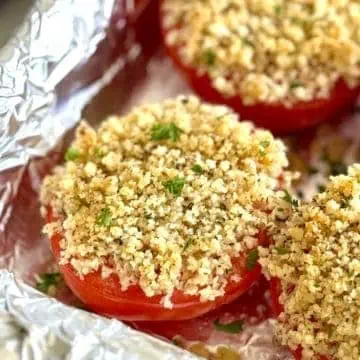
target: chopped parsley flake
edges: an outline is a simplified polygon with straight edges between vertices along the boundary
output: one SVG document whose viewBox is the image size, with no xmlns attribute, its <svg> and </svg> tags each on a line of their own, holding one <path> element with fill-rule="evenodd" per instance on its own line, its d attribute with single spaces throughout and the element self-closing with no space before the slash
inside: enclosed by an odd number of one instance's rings
<svg viewBox="0 0 360 360">
<path fill-rule="evenodd" d="M 151 138 L 153 141 L 166 140 L 171 140 L 174 142 L 178 141 L 183 131 L 173 123 L 171 122 L 172 123 L 164 124 L 154 124 L 151 130 Z"/>
<path fill-rule="evenodd" d="M 202 174 L 204 172 L 201 166 L 197 164 L 196 164 L 194 165 L 193 165 L 191 169 L 193 169 L 191 170 L 198 174 Z"/>
<path fill-rule="evenodd" d="M 214 323 L 216 330 L 233 334 L 236 334 L 242 331 L 244 326 L 244 325 L 243 321 L 239 320 L 227 324 L 223 324 L 218 321 L 220 320 L 216 320 Z"/>
<path fill-rule="evenodd" d="M 324 184 L 318 184 L 317 187 L 318 192 L 321 193 L 325 191 L 326 187 Z"/>
<path fill-rule="evenodd" d="M 329 166 L 330 175 L 336 176 L 337 175 L 346 174 L 347 172 L 347 165 L 343 163 L 339 162 L 333 161 L 329 158 L 329 154 L 327 152 L 325 148 L 321 156 L 321 160 L 327 163 Z"/>
<path fill-rule="evenodd" d="M 110 209 L 108 207 L 104 207 L 106 208 L 103 208 L 97 218 L 97 224 L 103 226 L 109 227 L 111 225 L 112 221 L 112 217 Z"/>
<path fill-rule="evenodd" d="M 244 39 L 243 41 L 246 46 L 255 47 L 254 43 L 247 39 Z"/>
<path fill-rule="evenodd" d="M 297 196 L 301 199 L 304 199 L 304 192 L 302 190 L 298 190 L 297 192 Z"/>
<path fill-rule="evenodd" d="M 191 239 L 187 241 L 183 249 L 183 251 L 186 251 L 189 247 L 191 245 L 194 243 L 194 239 Z"/>
<path fill-rule="evenodd" d="M 260 143 L 260 147 L 262 148 L 260 152 L 260 155 L 263 156 L 265 155 L 265 150 L 268 146 L 269 148 L 270 142 L 271 141 L 268 141 L 264 140 L 266 141 L 261 141 Z"/>
<path fill-rule="evenodd" d="M 163 182 L 163 186 L 172 194 L 175 196 L 180 196 L 181 193 L 185 184 L 185 179 L 177 176 L 173 179 L 165 182 Z"/>
<path fill-rule="evenodd" d="M 350 205 L 350 199 L 346 197 L 345 198 L 341 200 L 340 207 L 340 208 L 345 209 L 343 208 L 348 208 Z"/>
<path fill-rule="evenodd" d="M 280 15 L 282 11 L 282 7 L 280 5 L 276 5 L 274 8 L 275 13 L 278 17 Z"/>
<path fill-rule="evenodd" d="M 347 170 L 347 165 L 343 164 L 345 163 L 335 162 L 330 164 L 330 169 L 331 175 L 335 176 L 343 174 L 346 174 Z"/>
<path fill-rule="evenodd" d="M 275 249 L 277 253 L 277 254 L 282 255 L 288 254 L 289 252 L 289 250 L 285 248 L 281 247 L 275 247 Z"/>
<path fill-rule="evenodd" d="M 259 257 L 258 250 L 257 248 L 249 251 L 247 258 L 246 267 L 249 270 L 253 270 L 256 264 Z"/>
<path fill-rule="evenodd" d="M 261 141 L 260 144 L 260 146 L 264 148 L 264 149 L 268 147 L 269 147 L 270 143 L 270 141 L 266 140 L 265 141 Z"/>
<path fill-rule="evenodd" d="M 77 160 L 80 156 L 80 154 L 78 150 L 72 147 L 68 148 L 65 154 L 65 157 L 64 157 L 66 161 L 73 161 Z"/>
<path fill-rule="evenodd" d="M 207 65 L 211 66 L 215 64 L 216 57 L 215 53 L 211 50 L 210 49 L 205 52 L 205 61 Z"/>
<path fill-rule="evenodd" d="M 283 200 L 287 202 L 293 206 L 297 207 L 299 204 L 298 200 L 293 198 L 288 191 L 289 190 L 284 190 L 285 195 L 283 199 Z"/>
<path fill-rule="evenodd" d="M 104 156 L 105 155 L 104 151 L 100 148 L 95 148 L 94 153 L 95 157 L 100 158 Z"/>
<path fill-rule="evenodd" d="M 298 81 L 293 81 L 292 83 L 291 81 L 290 88 L 292 90 L 293 90 L 300 87 L 302 87 L 305 85 L 302 82 Z"/>
<path fill-rule="evenodd" d="M 36 284 L 36 289 L 46 294 L 48 294 L 50 287 L 55 286 L 55 287 L 59 285 L 62 279 L 61 274 L 58 272 L 54 272 L 52 273 L 44 273 L 39 275 L 39 280 Z"/>
</svg>

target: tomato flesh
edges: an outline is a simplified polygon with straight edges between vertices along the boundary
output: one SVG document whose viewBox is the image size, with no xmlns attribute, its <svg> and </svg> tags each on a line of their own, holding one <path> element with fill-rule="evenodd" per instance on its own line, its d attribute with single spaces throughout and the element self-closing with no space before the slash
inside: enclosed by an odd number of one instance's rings
<svg viewBox="0 0 360 360">
<path fill-rule="evenodd" d="M 280 303 L 279 299 L 282 292 L 282 289 L 280 279 L 276 278 L 272 278 L 270 281 L 270 289 L 271 301 L 272 311 L 275 317 L 279 316 L 284 310 L 284 306 Z M 292 351 L 293 354 L 296 360 L 302 360 L 302 351 L 301 346 L 294 351 Z M 323 356 L 318 356 L 318 360 L 329 360 L 327 357 Z"/>
<path fill-rule="evenodd" d="M 161 302 L 162 296 L 147 297 L 139 286 L 135 285 L 131 286 L 125 291 L 121 291 L 120 280 L 117 275 L 113 274 L 106 278 L 102 278 L 100 270 L 88 274 L 80 278 L 71 264 L 59 265 L 59 268 L 62 273 L 67 284 L 77 297 L 90 309 L 95 312 L 105 316 L 112 317 L 127 321 L 154 321 L 183 320 L 197 317 L 217 308 L 222 305 L 232 302 L 249 289 L 261 276 L 261 267 L 258 262 L 251 270 L 246 269 L 247 254 L 242 254 L 237 258 L 233 260 L 233 274 L 241 275 L 241 280 L 236 282 L 230 279 L 225 289 L 225 295 L 219 297 L 214 301 L 201 302 L 199 296 L 194 296 L 186 295 L 180 291 L 176 290 L 171 298 L 173 305 L 171 309 L 164 307 Z M 61 250 L 60 246 L 61 234 L 56 234 L 50 238 L 53 253 L 58 263 L 59 262 Z M 268 240 L 264 233 L 259 233 L 259 243 L 264 244 Z M 48 211 L 48 222 L 54 221 L 51 211 Z"/>
<path fill-rule="evenodd" d="M 216 320 L 222 320 L 225 316 L 228 322 L 241 320 L 246 324 L 255 325 L 271 317 L 271 307 L 266 294 L 269 289 L 269 282 L 262 276 L 252 287 L 249 291 L 230 304 L 227 304 L 209 313 L 197 318 L 188 320 L 167 322 L 137 322 L 132 324 L 136 329 L 166 338 L 170 340 L 174 339 L 176 336 L 180 336 L 187 341 L 197 341 L 206 342 L 216 330 L 214 324 Z"/>
<path fill-rule="evenodd" d="M 223 95 L 213 87 L 211 80 L 207 74 L 199 75 L 196 68 L 188 65 L 184 64 L 179 55 L 179 47 L 167 45 L 165 41 L 163 41 L 166 51 L 193 90 L 205 100 L 209 102 L 229 106 L 240 115 L 241 119 L 253 121 L 257 126 L 266 128 L 278 134 L 293 132 L 314 126 L 325 121 L 335 119 L 348 111 L 353 107 L 360 92 L 360 87 L 353 88 L 349 88 L 343 80 L 339 80 L 335 85 L 328 98 L 309 101 L 300 101 L 291 107 L 287 107 L 281 103 L 268 104 L 264 103 L 260 103 L 252 105 L 245 105 L 239 95 L 228 97 Z M 169 31 L 162 26 L 164 14 L 160 9 L 161 28 L 163 40 Z"/>
</svg>

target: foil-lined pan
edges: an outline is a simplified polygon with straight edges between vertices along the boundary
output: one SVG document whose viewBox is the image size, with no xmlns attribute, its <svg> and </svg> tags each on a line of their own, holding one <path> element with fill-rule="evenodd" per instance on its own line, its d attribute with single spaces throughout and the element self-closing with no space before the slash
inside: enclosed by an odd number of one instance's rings
<svg viewBox="0 0 360 360">
<path fill-rule="evenodd" d="M 17 34 L 0 53 L 0 359 L 115 359 L 119 360 L 148 359 L 195 359 L 195 356 L 170 343 L 135 330 L 119 321 L 107 319 L 74 307 L 74 299 L 66 294 L 55 299 L 44 295 L 35 289 L 36 275 L 51 267 L 52 259 L 47 240 L 41 233 L 42 223 L 38 198 L 39 187 L 44 176 L 49 173 L 54 165 L 62 161 L 62 153 L 76 123 L 84 116 L 94 126 L 111 113 L 123 113 L 141 103 L 156 101 L 190 91 L 161 50 L 159 30 L 157 26 L 157 0 L 37 0 Z M 343 121 L 336 122 L 285 140 L 290 148 L 291 166 L 302 174 L 297 186 L 298 194 L 308 199 L 324 185 L 328 176 L 346 171 L 346 165 L 360 159 L 360 117 L 353 113 Z M 250 360 L 291 359 L 290 355 L 273 344 L 274 320 L 268 320 L 245 330 L 242 334 L 225 341 L 239 353 L 239 359 Z M 228 360 L 217 356 L 215 351 L 211 358 Z"/>
</svg>

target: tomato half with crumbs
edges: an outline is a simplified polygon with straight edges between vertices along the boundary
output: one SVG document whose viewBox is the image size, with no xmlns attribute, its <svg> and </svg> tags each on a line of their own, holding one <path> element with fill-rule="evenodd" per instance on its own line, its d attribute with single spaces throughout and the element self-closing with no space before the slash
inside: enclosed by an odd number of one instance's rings
<svg viewBox="0 0 360 360">
<path fill-rule="evenodd" d="M 306 101 L 300 100 L 289 105 L 282 101 L 274 102 L 258 102 L 250 105 L 246 104 L 241 94 L 229 95 L 225 95 L 214 87 L 214 83 L 207 71 L 201 70 L 196 66 L 185 63 L 180 55 L 182 45 L 176 44 L 170 44 L 165 40 L 171 31 L 180 28 L 182 24 L 177 24 L 172 27 L 165 27 L 166 17 L 163 4 L 167 1 L 161 0 L 160 11 L 160 19 L 163 42 L 167 53 L 192 89 L 206 101 L 217 104 L 227 105 L 240 115 L 240 118 L 253 121 L 256 125 L 270 130 L 275 133 L 279 134 L 295 132 L 307 128 L 312 127 L 323 122 L 338 118 L 350 111 L 355 104 L 360 92 L 360 86 L 350 88 L 344 80 L 340 78 L 334 85 L 330 91 L 329 96 L 325 98 L 321 97 Z M 211 55 L 211 63 L 213 59 L 215 55 Z M 231 74 L 228 79 L 231 80 Z"/>
</svg>

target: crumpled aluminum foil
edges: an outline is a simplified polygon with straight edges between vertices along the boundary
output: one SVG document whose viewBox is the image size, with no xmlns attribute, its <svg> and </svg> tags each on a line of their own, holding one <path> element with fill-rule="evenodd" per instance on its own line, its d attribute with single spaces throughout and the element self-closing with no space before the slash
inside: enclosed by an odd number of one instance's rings
<svg viewBox="0 0 360 360">
<path fill-rule="evenodd" d="M 38 192 L 42 179 L 61 158 L 61 137 L 77 123 L 83 114 L 93 124 L 115 111 L 124 112 L 140 103 L 159 100 L 190 91 L 183 80 L 174 72 L 170 62 L 159 53 L 152 54 L 149 64 L 141 57 L 142 52 L 147 56 L 147 50 L 134 40 L 134 34 L 126 32 L 126 16 L 111 17 L 115 0 L 37 0 L 21 29 L 5 48 L 0 50 L 0 270 L 0 353 L 0 359 L 8 360 L 17 359 L 87 359 L 145 360 L 150 359 L 196 359 L 193 355 L 157 338 L 136 331 L 118 321 L 104 318 L 64 304 L 55 299 L 45 296 L 27 284 L 34 284 L 34 274 L 42 271 L 52 260 L 47 241 L 41 234 L 42 221 L 39 212 Z M 282 352 L 272 345 L 274 321 L 270 320 L 240 335 L 236 346 L 243 360 L 283 360 L 291 358 L 286 352 Z M 116 0 L 116 11 L 133 11 L 135 0 Z M 107 29 L 109 24 L 115 28 L 115 39 L 110 37 Z M 120 57 L 116 47 L 120 43 L 127 46 Z M 137 82 L 135 91 L 127 90 Z M 114 105 L 121 102 L 121 110 Z M 151 26 L 145 31 L 152 32 Z M 149 0 L 142 0 L 144 5 Z"/>
<path fill-rule="evenodd" d="M 8 342 L 0 351 L 1 359 L 72 359 L 76 360 L 87 359 L 124 359 L 128 360 L 157 359 L 169 359 L 192 360 L 193 356 L 161 340 L 139 333 L 118 321 L 104 318 L 60 303 L 56 300 L 42 295 L 31 287 L 22 283 L 18 283 L 8 271 L 0 270 L 0 340 Z M 23 328 L 28 329 L 28 334 L 25 334 Z M 24 328 L 18 327 L 16 323 L 20 324 Z"/>
</svg>

